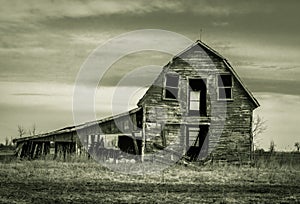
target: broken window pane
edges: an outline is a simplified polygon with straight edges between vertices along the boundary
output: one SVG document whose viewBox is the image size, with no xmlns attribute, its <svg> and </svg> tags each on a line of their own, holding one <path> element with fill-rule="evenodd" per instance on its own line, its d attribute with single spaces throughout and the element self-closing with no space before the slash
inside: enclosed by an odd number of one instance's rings
<svg viewBox="0 0 300 204">
<path fill-rule="evenodd" d="M 189 144 L 187 144 L 188 146 L 197 145 L 196 143 L 195 145 L 195 142 L 199 134 L 200 128 L 192 127 L 191 126 L 188 130 L 188 132 L 189 136 L 188 134 L 189 139 L 188 140 Z"/>
<path fill-rule="evenodd" d="M 166 81 L 165 94 L 165 98 L 172 99 L 177 99 L 178 97 L 178 92 L 179 76 L 174 74 L 166 74 Z"/>
<path fill-rule="evenodd" d="M 232 85 L 232 79 L 231 75 L 219 75 L 218 78 L 218 86 L 221 87 L 231 87 Z"/>
<path fill-rule="evenodd" d="M 219 99 L 232 99 L 232 92 L 231 88 L 219 88 Z"/>
<path fill-rule="evenodd" d="M 166 75 L 166 86 L 171 87 L 178 87 L 178 82 L 179 78 L 178 75 L 177 75 L 170 74 Z"/>
<path fill-rule="evenodd" d="M 229 100 L 227 99 L 232 99 L 232 76 L 228 74 L 224 75 L 219 75 L 218 78 L 218 99 Z"/>
<path fill-rule="evenodd" d="M 166 98 L 172 99 L 176 99 L 178 96 L 178 89 L 176 88 L 171 88 L 167 87 L 165 95 Z"/>
</svg>

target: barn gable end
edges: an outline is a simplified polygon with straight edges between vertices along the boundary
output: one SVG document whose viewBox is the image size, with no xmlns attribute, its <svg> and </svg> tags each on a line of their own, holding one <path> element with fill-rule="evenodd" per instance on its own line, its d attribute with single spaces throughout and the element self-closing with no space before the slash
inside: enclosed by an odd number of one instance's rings
<svg viewBox="0 0 300 204">
<path fill-rule="evenodd" d="M 251 131 L 253 110 L 260 105 L 243 83 L 226 59 L 201 41 L 196 42 L 174 57 L 168 64 L 163 67 L 162 71 L 137 104 L 138 108 L 122 114 L 76 126 L 72 126 L 48 133 L 31 137 L 16 139 L 18 156 L 28 155 L 40 155 L 44 147 L 46 154 L 50 152 L 50 142 L 54 142 L 55 156 L 61 151 L 67 153 L 78 153 L 77 149 L 85 146 L 91 155 L 106 152 L 106 148 L 114 151 L 118 149 L 123 151 L 127 147 L 129 153 L 142 155 L 142 160 L 146 154 L 165 149 L 182 156 L 189 160 L 207 159 L 244 160 L 250 160 L 253 143 Z M 221 121 L 223 125 L 213 125 Z M 83 138 L 79 138 L 78 131 Z"/>
<path fill-rule="evenodd" d="M 192 147 L 188 131 L 199 127 L 205 130 L 210 127 L 212 120 L 219 120 L 212 117 L 211 112 L 213 107 L 224 106 L 220 104 L 226 103 L 226 118 L 224 123 L 224 127 L 210 129 L 207 134 L 207 140 L 202 143 L 206 143 L 207 147 L 201 147 L 211 156 L 220 159 L 229 159 L 233 160 L 240 159 L 250 159 L 251 155 L 252 137 L 251 133 L 252 121 L 252 111 L 260 105 L 243 83 L 226 59 L 203 43 L 197 40 L 193 45 L 176 56 L 165 66 L 160 74 L 152 85 L 137 104 L 144 109 L 145 119 L 145 136 L 151 138 L 148 143 L 150 147 L 160 145 L 167 146 L 177 139 L 182 142 L 179 145 L 184 147 L 181 151 L 186 152 Z M 191 100 L 189 91 L 190 87 L 189 81 L 195 79 L 200 79 L 204 81 L 206 94 L 200 97 L 205 98 L 205 102 L 200 101 L 199 104 L 205 106 L 203 111 L 196 116 L 189 113 L 191 104 Z M 219 95 L 218 78 L 223 75 L 227 75 L 231 77 L 231 95 L 230 99 L 220 100 Z M 166 98 L 167 80 L 168 75 L 178 76 L 178 90 L 176 100 Z M 153 121 L 159 129 L 148 128 L 153 126 Z M 178 134 L 180 138 L 175 138 Z M 174 132 L 170 135 L 168 132 Z"/>
</svg>

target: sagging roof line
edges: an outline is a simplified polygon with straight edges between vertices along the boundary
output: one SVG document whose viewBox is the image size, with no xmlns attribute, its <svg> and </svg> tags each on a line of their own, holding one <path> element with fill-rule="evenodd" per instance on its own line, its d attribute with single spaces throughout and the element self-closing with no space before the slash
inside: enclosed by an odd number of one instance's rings
<svg viewBox="0 0 300 204">
<path fill-rule="evenodd" d="M 259 102 L 258 102 L 248 88 L 247 88 L 238 75 L 227 60 L 225 59 L 223 59 L 223 61 L 227 67 L 228 67 L 230 71 L 235 77 L 246 92 L 254 104 L 255 104 L 256 108 L 260 106 Z"/>
<path fill-rule="evenodd" d="M 128 115 L 135 113 L 140 110 L 142 109 L 142 107 L 138 107 L 134 109 L 133 109 L 128 112 L 126 112 L 113 116 L 107 117 L 102 119 L 84 123 L 79 125 L 74 126 L 70 126 L 53 131 L 46 133 L 20 138 L 14 139 L 13 142 L 17 142 L 32 139 L 54 135 L 70 132 L 82 129 L 88 126 L 89 126 L 106 122 L 115 119 Z M 229 70 L 235 77 L 242 87 L 246 92 L 256 107 L 260 106 L 258 102 L 254 97 L 250 91 L 246 87 L 232 67 L 227 60 L 227 59 L 220 54 L 212 48 L 207 45 L 203 42 L 199 40 L 197 40 L 197 41 L 176 55 L 163 67 L 163 71 L 168 68 L 168 67 L 173 60 L 189 50 L 193 47 L 197 45 L 211 52 L 215 55 L 222 59 L 225 65 Z M 144 95 L 139 101 L 137 104 L 139 106 L 142 100 L 144 99 L 148 92 L 151 86 L 150 86 Z"/>
<path fill-rule="evenodd" d="M 14 143 L 31 139 L 35 139 L 39 138 L 46 137 L 54 135 L 57 135 L 65 133 L 73 132 L 84 128 L 88 126 L 94 125 L 106 122 L 112 120 L 118 119 L 119 118 L 124 117 L 128 115 L 133 114 L 137 112 L 142 109 L 139 107 L 137 108 L 135 108 L 127 112 L 124 112 L 116 115 L 103 118 L 98 120 L 92 121 L 77 125 L 70 126 L 56 130 L 46 133 L 38 134 L 36 135 L 19 138 L 14 139 L 13 141 Z"/>
</svg>

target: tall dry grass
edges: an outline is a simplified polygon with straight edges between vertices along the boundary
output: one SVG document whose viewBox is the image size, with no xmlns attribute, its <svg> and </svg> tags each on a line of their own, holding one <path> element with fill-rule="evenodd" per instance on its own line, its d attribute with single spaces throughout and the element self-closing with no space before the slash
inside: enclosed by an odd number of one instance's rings
<svg viewBox="0 0 300 204">
<path fill-rule="evenodd" d="M 104 167 L 96 162 L 92 159 L 80 158 L 77 157 L 68 162 L 58 161 L 51 159 L 26 161 L 16 160 L 4 163 L 0 163 L 0 172 L 2 181 L 6 179 L 14 181 L 22 180 L 49 181 L 71 182 L 76 181 L 82 182 L 93 181 L 108 182 L 112 181 L 125 182 L 159 183 L 163 182 L 168 183 L 183 183 L 222 184 L 258 183 L 279 184 L 288 183 L 298 185 L 300 184 L 300 164 L 295 162 L 293 164 L 289 163 L 284 164 L 274 160 L 259 160 L 254 166 L 246 165 L 233 165 L 229 163 L 217 163 L 209 164 L 204 166 L 195 164 L 185 166 L 176 164 L 173 165 L 163 171 L 150 174 L 146 174 L 146 171 L 138 172 L 140 175 L 134 175 L 126 174 L 126 171 L 132 170 L 131 168 L 145 169 L 154 168 L 149 164 L 138 163 L 132 164 L 118 164 L 123 173 L 111 171 L 109 168 Z"/>
</svg>

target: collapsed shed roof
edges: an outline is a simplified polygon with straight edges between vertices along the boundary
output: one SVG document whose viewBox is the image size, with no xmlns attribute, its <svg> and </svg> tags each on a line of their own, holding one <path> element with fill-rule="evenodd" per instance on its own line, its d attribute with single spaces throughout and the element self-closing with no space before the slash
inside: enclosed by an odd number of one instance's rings
<svg viewBox="0 0 300 204">
<path fill-rule="evenodd" d="M 25 137 L 14 139 L 13 142 L 20 142 L 28 140 L 46 137 L 50 136 L 55 135 L 72 132 L 88 127 L 94 125 L 99 124 L 119 118 L 132 114 L 136 113 L 137 111 L 141 110 L 141 106 L 137 108 L 133 109 L 128 112 L 126 112 L 116 115 L 89 122 L 87 122 L 83 124 L 70 126 L 66 127 L 46 133 Z M 192 49 L 196 46 L 199 46 L 207 51 L 212 53 L 216 56 L 220 58 L 224 63 L 228 69 L 237 80 L 245 91 L 250 99 L 254 105 L 255 108 L 260 106 L 259 105 L 259 104 L 252 94 L 246 87 L 232 67 L 229 63 L 223 56 L 213 49 L 201 41 L 197 40 L 197 41 L 172 58 L 172 60 L 179 57 L 185 53 Z M 148 91 L 146 91 L 146 92 L 142 98 L 141 98 L 137 104 L 139 105 L 140 103 L 145 97 L 148 93 Z"/>
<path fill-rule="evenodd" d="M 135 108 L 127 112 L 120 113 L 120 114 L 107 117 L 97 120 L 88 122 L 78 125 L 68 126 L 60 129 L 45 133 L 19 138 L 13 140 L 14 143 L 29 140 L 47 137 L 54 135 L 61 135 L 59 134 L 74 132 L 90 126 L 99 124 L 113 120 L 130 115 L 135 113 L 142 109 L 139 107 L 140 108 Z"/>
</svg>

